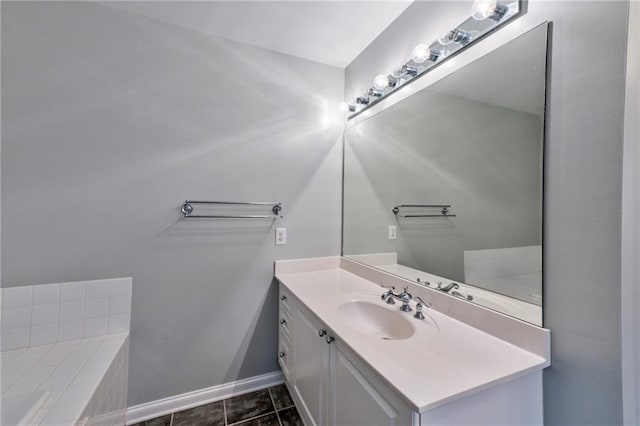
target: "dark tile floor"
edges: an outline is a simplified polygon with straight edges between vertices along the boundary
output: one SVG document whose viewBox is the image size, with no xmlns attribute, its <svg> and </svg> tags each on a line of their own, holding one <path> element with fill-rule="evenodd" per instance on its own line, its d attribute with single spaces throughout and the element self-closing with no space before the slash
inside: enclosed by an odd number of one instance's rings
<svg viewBox="0 0 640 426">
<path fill-rule="evenodd" d="M 271 388 L 261 390 L 220 401 L 207 404 L 142 422 L 131 426 L 265 426 L 304 426 L 286 386 L 282 384 Z"/>
</svg>

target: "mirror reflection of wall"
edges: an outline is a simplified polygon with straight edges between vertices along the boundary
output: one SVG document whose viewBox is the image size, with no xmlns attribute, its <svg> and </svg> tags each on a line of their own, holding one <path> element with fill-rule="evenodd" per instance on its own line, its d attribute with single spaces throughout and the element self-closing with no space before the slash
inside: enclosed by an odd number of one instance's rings
<svg viewBox="0 0 640 426">
<path fill-rule="evenodd" d="M 344 214 L 343 254 L 413 280 L 430 281 L 432 286 L 439 280 L 445 285 L 452 281 L 462 284 L 461 297 L 473 296 L 475 302 L 541 325 L 542 168 L 547 24 L 527 33 L 413 95 L 348 129 L 345 135 Z M 442 216 L 442 207 L 402 207 L 397 215 L 392 212 L 394 205 L 450 205 L 447 216 Z M 520 315 L 518 309 L 501 309 L 507 304 L 518 306 L 527 313 Z M 389 227 L 395 227 L 397 238 L 391 239 Z M 482 303 L 492 295 L 500 295 L 490 302 Z M 370 257 L 376 253 L 390 253 L 386 256 Z"/>
</svg>

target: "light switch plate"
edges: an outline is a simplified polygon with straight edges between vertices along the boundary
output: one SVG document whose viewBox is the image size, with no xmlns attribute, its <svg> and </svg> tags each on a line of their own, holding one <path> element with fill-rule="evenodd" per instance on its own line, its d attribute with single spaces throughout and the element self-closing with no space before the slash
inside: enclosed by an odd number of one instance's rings
<svg viewBox="0 0 640 426">
<path fill-rule="evenodd" d="M 276 228 L 275 233 L 275 244 L 278 245 L 286 245 L 287 237 L 286 232 L 286 228 Z"/>
</svg>

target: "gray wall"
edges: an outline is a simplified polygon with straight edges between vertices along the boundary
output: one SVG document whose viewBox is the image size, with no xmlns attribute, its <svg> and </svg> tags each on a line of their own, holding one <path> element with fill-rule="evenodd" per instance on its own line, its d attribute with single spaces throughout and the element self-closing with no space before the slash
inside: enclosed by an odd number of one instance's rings
<svg viewBox="0 0 640 426">
<path fill-rule="evenodd" d="M 59 2 L 2 2 L 2 286 L 133 276 L 132 356 L 129 406 L 276 370 L 277 290 L 272 280 L 274 259 L 340 254 L 341 117 L 333 107 L 343 98 L 344 70 L 206 36 L 93 3 Z M 180 203 L 187 198 L 211 200 L 281 200 L 284 218 L 277 221 L 178 220 Z M 288 227 L 288 246 L 274 247 L 274 226 Z"/>
<path fill-rule="evenodd" d="M 614 425 L 622 423 L 620 300 L 620 223 L 625 53 L 629 2 L 556 2 L 532 0 L 528 4 L 528 13 L 499 32 L 515 36 L 525 28 L 546 20 L 553 21 L 550 83 L 545 160 L 544 257 L 544 325 L 552 330 L 552 366 L 544 372 L 545 425 Z M 383 70 L 390 70 L 409 57 L 414 44 L 434 38 L 439 28 L 446 27 L 452 16 L 458 20 L 468 14 L 467 2 L 419 2 L 413 4 L 346 69 L 346 94 L 358 93 L 370 85 L 373 77 Z M 495 33 L 482 43 L 486 44 L 501 36 Z"/>
<path fill-rule="evenodd" d="M 541 190 L 541 118 L 536 115 L 427 90 L 420 92 L 348 130 L 345 137 L 343 255 L 388 252 L 397 252 L 400 264 L 455 280 L 477 285 L 465 278 L 464 251 L 539 245 L 541 224 L 540 212 Z M 452 204 L 451 214 L 456 214 L 456 218 L 396 219 L 391 210 L 396 204 Z M 438 209 L 404 210 L 400 214 L 438 214 Z M 387 240 L 388 225 L 397 225 L 397 240 Z"/>
</svg>

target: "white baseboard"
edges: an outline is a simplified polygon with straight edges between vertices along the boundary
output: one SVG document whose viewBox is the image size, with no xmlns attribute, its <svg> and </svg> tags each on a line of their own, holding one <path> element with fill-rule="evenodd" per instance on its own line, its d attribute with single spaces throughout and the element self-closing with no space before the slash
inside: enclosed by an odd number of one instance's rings
<svg viewBox="0 0 640 426">
<path fill-rule="evenodd" d="M 131 425 L 142 421 L 205 404 L 225 399 L 249 392 L 273 386 L 280 384 L 284 382 L 284 377 L 281 371 L 261 375 L 190 392 L 130 407 L 127 410 L 127 425 Z"/>
</svg>

